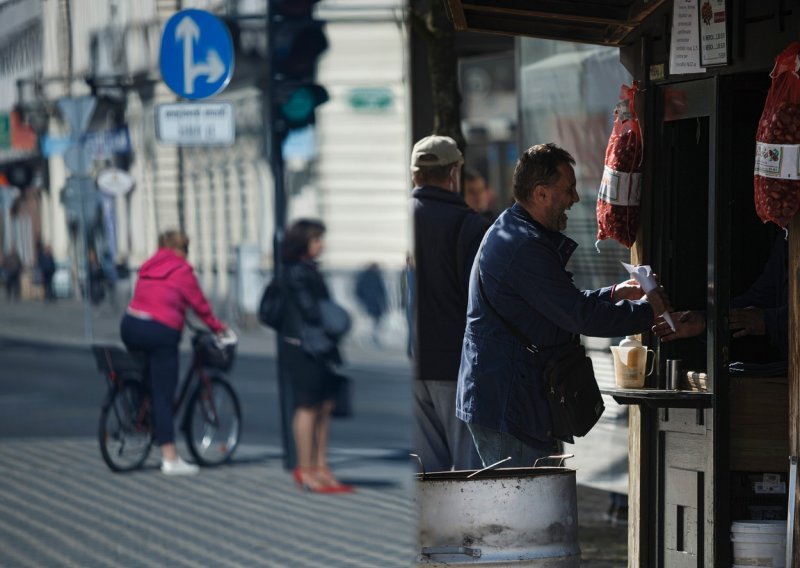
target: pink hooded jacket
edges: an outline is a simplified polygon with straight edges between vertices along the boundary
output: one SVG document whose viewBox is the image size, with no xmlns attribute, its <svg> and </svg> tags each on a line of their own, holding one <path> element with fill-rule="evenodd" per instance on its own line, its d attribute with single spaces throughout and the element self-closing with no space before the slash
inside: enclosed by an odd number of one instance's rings
<svg viewBox="0 0 800 568">
<path fill-rule="evenodd" d="M 214 317 L 212 311 L 199 286 L 191 265 L 171 249 L 161 248 L 141 266 L 133 297 L 129 307 L 133 310 L 149 314 L 153 320 L 180 331 L 183 329 L 186 309 L 190 307 L 210 329 L 216 332 L 224 329 L 224 325 Z"/>
</svg>

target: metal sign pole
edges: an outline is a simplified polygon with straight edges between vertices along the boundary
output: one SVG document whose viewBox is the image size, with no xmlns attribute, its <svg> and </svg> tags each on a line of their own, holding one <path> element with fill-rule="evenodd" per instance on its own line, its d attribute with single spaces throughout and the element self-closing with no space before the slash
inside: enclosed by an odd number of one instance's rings
<svg viewBox="0 0 800 568">
<path fill-rule="evenodd" d="M 80 237 L 83 244 L 83 257 L 85 265 L 84 276 L 85 280 L 84 293 L 84 325 L 85 337 L 90 343 L 93 339 L 93 327 L 91 307 L 92 288 L 91 273 L 91 264 L 89 258 L 89 247 L 88 224 L 86 220 L 85 204 L 87 195 L 85 186 L 86 180 L 81 178 L 80 208 L 79 206 L 79 227 Z M 80 148 L 80 154 L 84 153 L 84 144 L 78 140 Z"/>
<path fill-rule="evenodd" d="M 84 326 L 86 339 L 91 341 L 93 337 L 91 305 L 91 266 L 89 260 L 89 248 L 88 221 L 86 213 L 86 203 L 87 197 L 96 208 L 93 191 L 88 174 L 92 163 L 87 159 L 85 145 L 82 138 L 87 129 L 96 105 L 96 98 L 88 96 L 82 97 L 64 97 L 58 101 L 58 107 L 62 116 L 69 128 L 72 144 L 65 154 L 65 160 L 68 168 L 72 171 L 77 192 L 78 220 L 80 236 L 76 242 L 82 242 L 85 267 L 84 304 Z"/>
<path fill-rule="evenodd" d="M 285 126 L 279 119 L 275 101 L 275 88 L 274 71 L 272 67 L 274 48 L 275 29 L 268 5 L 267 23 L 268 43 L 270 71 L 268 75 L 269 84 L 267 89 L 268 95 L 265 107 L 269 114 L 268 123 L 267 144 L 274 185 L 274 219 L 273 254 L 274 272 L 277 277 L 283 277 L 283 260 L 282 255 L 287 209 L 285 189 L 283 146 L 285 135 Z M 284 468 L 293 469 L 297 462 L 296 448 L 294 443 L 292 425 L 294 406 L 291 386 L 284 366 L 285 362 L 282 353 L 283 334 L 279 330 L 276 336 L 276 359 L 281 422 L 281 431 Z"/>
</svg>

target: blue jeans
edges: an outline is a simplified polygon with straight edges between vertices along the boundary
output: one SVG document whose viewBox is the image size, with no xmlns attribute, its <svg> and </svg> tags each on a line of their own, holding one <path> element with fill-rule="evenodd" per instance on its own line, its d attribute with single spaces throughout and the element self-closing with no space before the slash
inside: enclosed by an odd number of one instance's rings
<svg viewBox="0 0 800 568">
<path fill-rule="evenodd" d="M 148 384 L 152 394 L 152 416 L 157 444 L 162 445 L 175 442 L 173 408 L 176 388 L 178 383 L 179 357 L 178 347 L 181 339 L 181 332 L 155 321 L 140 319 L 127 314 L 123 317 L 120 327 L 122 341 L 130 351 L 145 351 L 148 357 L 149 371 Z"/>
<path fill-rule="evenodd" d="M 539 458 L 560 453 L 560 447 L 558 442 L 554 441 L 550 444 L 543 443 L 539 448 L 525 443 L 510 434 L 483 427 L 476 424 L 467 423 L 484 468 L 508 457 L 513 458 L 499 467 L 532 467 Z"/>
</svg>

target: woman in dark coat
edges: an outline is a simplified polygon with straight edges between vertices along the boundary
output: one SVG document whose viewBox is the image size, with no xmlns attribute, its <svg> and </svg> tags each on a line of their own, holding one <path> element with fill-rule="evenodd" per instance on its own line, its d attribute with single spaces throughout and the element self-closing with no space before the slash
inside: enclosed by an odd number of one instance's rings
<svg viewBox="0 0 800 568">
<path fill-rule="evenodd" d="M 293 391 L 295 408 L 292 425 L 298 460 L 293 476 L 298 486 L 308 491 L 330 493 L 352 492 L 353 488 L 336 481 L 327 464 L 327 447 L 331 414 L 340 382 L 331 369 L 332 365 L 340 364 L 341 360 L 336 343 L 331 341 L 328 346 L 310 345 L 310 330 L 319 330 L 321 324 L 320 301 L 331 296 L 317 268 L 316 260 L 322 252 L 325 227 L 320 221 L 303 219 L 296 222 L 287 231 L 283 252 L 285 287 L 287 298 L 282 326 L 281 357 Z"/>
</svg>

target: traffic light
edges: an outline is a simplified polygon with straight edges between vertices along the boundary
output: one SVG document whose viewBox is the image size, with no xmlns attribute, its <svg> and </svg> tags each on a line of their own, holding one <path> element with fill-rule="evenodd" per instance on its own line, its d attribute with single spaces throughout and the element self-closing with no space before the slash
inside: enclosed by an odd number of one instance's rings
<svg viewBox="0 0 800 568">
<path fill-rule="evenodd" d="M 270 0 L 270 25 L 269 34 L 271 65 L 271 88 L 275 118 L 283 123 L 283 133 L 289 130 L 303 128 L 315 123 L 315 108 L 329 100 L 327 89 L 316 83 L 316 71 L 318 59 L 328 49 L 328 41 L 323 30 L 324 23 L 313 19 L 313 7 L 320 0 Z"/>
</svg>

